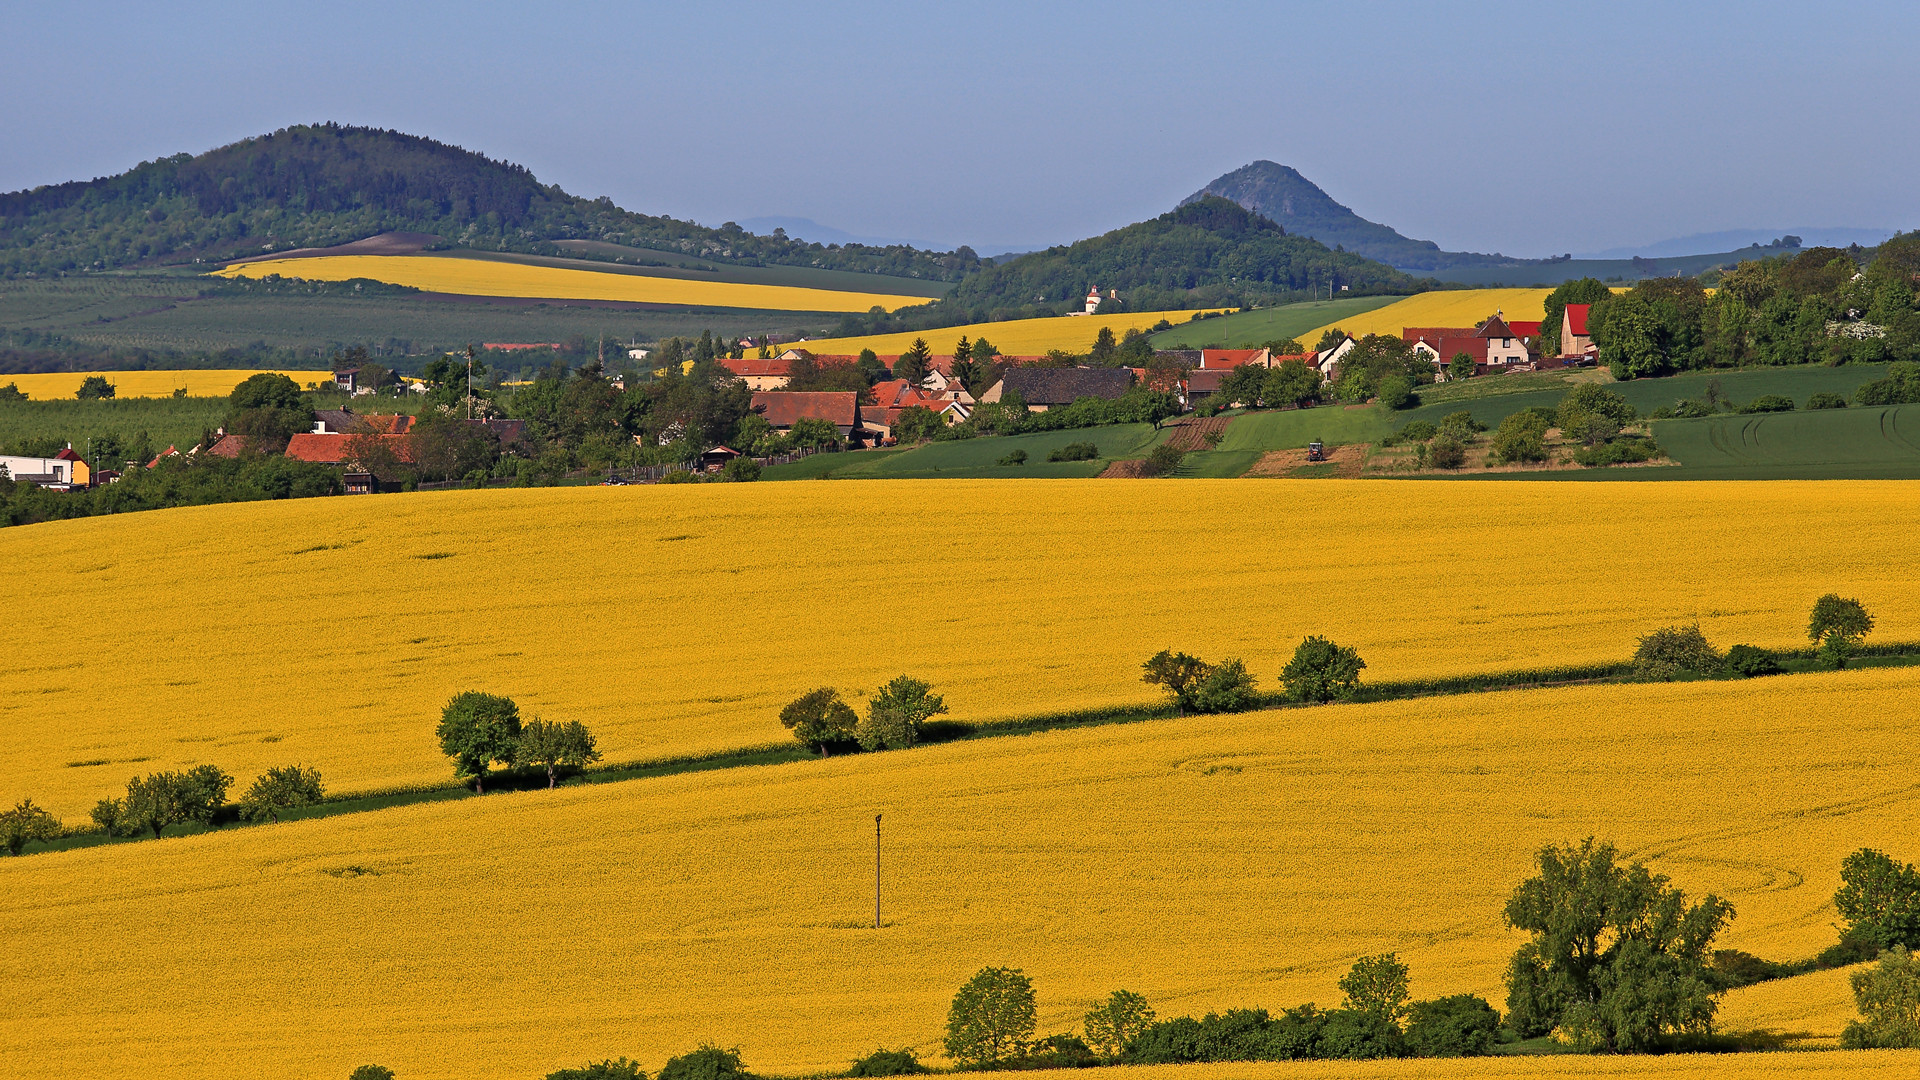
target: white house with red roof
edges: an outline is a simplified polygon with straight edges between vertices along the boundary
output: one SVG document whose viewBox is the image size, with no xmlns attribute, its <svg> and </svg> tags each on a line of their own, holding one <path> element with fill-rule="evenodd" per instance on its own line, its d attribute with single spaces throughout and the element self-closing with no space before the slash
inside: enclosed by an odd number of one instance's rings
<svg viewBox="0 0 1920 1080">
<path fill-rule="evenodd" d="M 1521 332 L 1521 328 L 1530 328 L 1537 336 L 1540 323 L 1509 324 L 1500 312 L 1496 312 L 1477 328 L 1403 327 L 1402 338 L 1413 343 L 1414 350 L 1427 356 L 1442 370 L 1458 356 L 1464 354 L 1475 362 L 1477 369 L 1503 371 L 1530 363 L 1534 355 L 1529 346 L 1529 338 Z"/>
</svg>

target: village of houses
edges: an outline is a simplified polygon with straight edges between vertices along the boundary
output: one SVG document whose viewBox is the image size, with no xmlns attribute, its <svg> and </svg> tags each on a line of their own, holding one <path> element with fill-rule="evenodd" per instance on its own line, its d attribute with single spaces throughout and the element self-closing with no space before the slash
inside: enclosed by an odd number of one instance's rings
<svg viewBox="0 0 1920 1080">
<path fill-rule="evenodd" d="M 1006 367 L 1003 376 L 977 396 L 955 378 L 952 357 L 930 356 L 924 380 L 889 379 L 872 385 L 867 405 L 855 391 L 789 391 L 794 365 L 805 359 L 822 366 L 854 363 L 858 357 L 812 353 L 798 345 L 773 355 L 717 360 L 752 390 L 752 410 L 764 416 L 775 433 L 786 435 L 802 420 L 826 421 L 837 430 L 847 449 L 896 445 L 895 429 L 904 410 L 923 407 L 949 425 L 965 422 L 979 403 L 995 403 L 1016 392 L 1029 411 L 1041 412 L 1089 397 L 1113 400 L 1156 376 L 1144 367 L 1043 366 L 1044 357 L 998 357 Z M 1538 340 L 1542 323 L 1505 319 L 1498 311 L 1475 327 L 1405 327 L 1400 336 L 1435 365 L 1437 379 L 1447 380 L 1449 364 L 1462 354 L 1472 359 L 1476 376 L 1594 364 L 1596 350 L 1586 326 L 1591 305 L 1569 304 L 1565 310 L 1557 351 L 1548 356 Z M 346 491 L 359 494 L 378 490 L 379 480 L 353 460 L 366 438 L 389 444 L 394 460 L 412 461 L 409 433 L 415 418 L 406 414 L 362 414 L 346 409 L 317 411 L 312 431 L 294 435 L 283 453 L 291 459 L 343 468 Z M 1287 362 L 1306 363 L 1328 383 L 1338 378 L 1340 361 L 1356 344 L 1351 337 L 1326 350 L 1278 356 L 1269 349 L 1199 349 L 1161 353 L 1177 360 L 1180 374 L 1166 387 L 1188 411 L 1217 393 L 1234 368 L 1247 364 L 1268 368 Z M 118 480 L 119 471 L 95 470 L 70 446 L 49 458 L 0 455 L 0 466 L 10 478 L 63 492 Z M 220 432 L 210 446 L 169 447 L 145 465 L 151 469 L 164 457 L 180 454 L 237 457 L 245 448 L 240 439 Z M 505 450 L 522 442 L 524 424 L 517 420 L 470 420 L 489 429 Z M 741 452 L 722 445 L 705 451 L 696 467 L 715 471 Z M 355 396 L 371 393 L 355 383 L 355 369 L 335 372 L 335 386 Z M 1100 303 L 1097 291 L 1089 294 L 1088 313 Z M 898 355 L 878 358 L 891 369 Z"/>
</svg>

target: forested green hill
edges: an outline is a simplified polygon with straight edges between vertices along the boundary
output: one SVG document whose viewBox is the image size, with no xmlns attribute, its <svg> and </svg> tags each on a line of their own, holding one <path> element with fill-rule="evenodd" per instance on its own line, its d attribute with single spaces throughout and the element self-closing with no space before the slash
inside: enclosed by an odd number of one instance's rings
<svg viewBox="0 0 1920 1080">
<path fill-rule="evenodd" d="M 197 155 L 182 154 L 142 164 L 117 176 L 0 195 L 0 277 L 225 260 L 292 248 L 333 246 L 388 232 L 431 233 L 447 246 L 555 254 L 554 240 L 586 240 L 652 249 L 739 264 L 809 266 L 952 282 L 982 264 L 968 248 L 942 255 L 906 247 L 825 246 L 775 237 L 757 237 L 731 224 L 719 228 L 623 210 L 604 197 L 590 201 L 540 183 L 528 169 L 425 138 L 385 130 L 327 124 L 289 128 Z"/>
</svg>

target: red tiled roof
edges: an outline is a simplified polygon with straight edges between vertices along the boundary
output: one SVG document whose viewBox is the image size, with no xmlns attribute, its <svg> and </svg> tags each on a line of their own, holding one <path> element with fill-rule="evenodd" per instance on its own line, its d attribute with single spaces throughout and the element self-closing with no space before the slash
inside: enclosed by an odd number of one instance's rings
<svg viewBox="0 0 1920 1080">
<path fill-rule="evenodd" d="M 322 464 L 340 464 L 350 459 L 353 451 L 351 444 L 357 439 L 376 439 L 389 443 L 400 461 L 409 462 L 413 460 L 411 436 L 399 434 L 328 434 L 301 433 L 293 435 L 285 452 L 287 458 Z"/>
<path fill-rule="evenodd" d="M 1587 325 L 1591 304 L 1568 304 L 1565 308 L 1565 323 L 1575 336 L 1588 336 L 1588 330 Z"/>
<path fill-rule="evenodd" d="M 1316 362 L 1318 354 L 1314 352 L 1307 352 L 1302 354 L 1276 355 L 1271 358 L 1274 366 L 1287 362 L 1298 362 L 1310 365 Z"/>
<path fill-rule="evenodd" d="M 851 391 L 813 392 L 764 391 L 754 393 L 751 402 L 753 409 L 765 416 L 775 429 L 790 429 L 798 420 L 808 418 L 824 419 L 841 428 L 851 428 L 857 425 L 859 416 L 857 394 Z"/>
<path fill-rule="evenodd" d="M 1427 344 L 1435 348 L 1439 355 L 1439 363 L 1449 364 L 1459 354 L 1466 353 L 1477 363 L 1486 363 L 1489 339 L 1477 336 L 1456 337 L 1448 336 L 1437 338 L 1424 338 Z"/>
<path fill-rule="evenodd" d="M 1186 379 L 1189 392 L 1217 392 L 1226 378 L 1232 373 L 1228 370 L 1218 369 L 1198 369 L 1189 372 Z"/>
<path fill-rule="evenodd" d="M 83 460 L 81 455 L 74 451 L 70 446 L 61 450 L 53 456 L 57 460 L 78 461 Z"/>
<path fill-rule="evenodd" d="M 207 455 L 225 458 L 236 458 L 247 450 L 245 437 L 241 436 L 228 434 L 220 438 L 206 450 Z"/>
<path fill-rule="evenodd" d="M 1525 321 L 1509 320 L 1507 324 L 1513 331 L 1515 335 L 1526 338 L 1533 338 L 1539 335 L 1542 325 L 1540 321 Z"/>
<path fill-rule="evenodd" d="M 766 358 L 744 357 L 740 359 L 720 359 L 716 361 L 737 376 L 744 377 L 787 377 L 791 375 L 792 360 L 779 357 Z"/>
<path fill-rule="evenodd" d="M 1226 349 L 1202 349 L 1200 369 L 1215 369 L 1226 370 L 1243 363 L 1251 362 L 1262 350 L 1257 349 L 1230 350 Z"/>
</svg>

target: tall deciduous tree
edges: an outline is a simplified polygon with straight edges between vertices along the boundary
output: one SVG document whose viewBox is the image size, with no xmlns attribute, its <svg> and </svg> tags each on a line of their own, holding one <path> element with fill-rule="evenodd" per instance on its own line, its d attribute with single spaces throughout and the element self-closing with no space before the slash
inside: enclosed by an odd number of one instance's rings
<svg viewBox="0 0 1920 1080">
<path fill-rule="evenodd" d="M 1157 1015 L 1142 995 L 1124 990 L 1117 990 L 1111 993 L 1108 1000 L 1085 1014 L 1083 1025 L 1088 1045 L 1108 1061 L 1118 1060 L 1130 1042 L 1154 1023 Z"/>
<path fill-rule="evenodd" d="M 1842 1033 L 1841 1044 L 1844 1049 L 1885 1048 L 1920 1048 L 1920 965 L 1905 946 L 1896 946 L 1882 955 L 1876 966 L 1854 973 L 1849 979 L 1862 1020 L 1851 1022 Z"/>
<path fill-rule="evenodd" d="M 562 767 L 578 769 L 601 759 L 594 736 L 581 722 L 549 723 L 537 717 L 524 725 L 520 734 L 516 759 L 519 763 L 543 766 L 547 772 L 550 790 L 555 786 L 557 770 Z"/>
<path fill-rule="evenodd" d="M 1881 949 L 1896 944 L 1920 948 L 1920 872 L 1913 865 L 1899 862 L 1877 850 L 1863 848 L 1848 856 L 1842 863 L 1841 874 L 1843 884 L 1834 897 L 1835 908 L 1847 924 L 1845 937 L 1866 941 Z"/>
<path fill-rule="evenodd" d="M 1710 1032 L 1719 993 L 1710 970 L 1713 940 L 1735 913 L 1730 905 L 1712 895 L 1689 907 L 1682 892 L 1638 863 L 1620 867 L 1614 846 L 1588 839 L 1577 847 L 1543 849 L 1537 856 L 1540 873 L 1520 884 L 1505 905 L 1507 925 L 1530 933 L 1533 939 L 1514 954 L 1507 976 L 1511 1025 L 1529 1036 L 1564 1027 L 1580 1044 L 1612 1051 L 1647 1050 L 1675 1033 L 1700 1034 Z"/>
<path fill-rule="evenodd" d="M 1032 982 L 1018 969 L 988 967 L 975 974 L 956 995 L 950 1007 L 945 1045 L 948 1056 L 964 1065 L 977 1067 L 996 1064 L 1021 1055 L 1035 1028 L 1035 1006 Z"/>
<path fill-rule="evenodd" d="M 1143 682 L 1160 686 L 1170 694 L 1177 709 L 1183 715 L 1194 708 L 1196 690 L 1212 671 L 1212 667 L 1199 658 L 1180 652 L 1163 650 L 1143 663 Z"/>
<path fill-rule="evenodd" d="M 1874 619 L 1860 601 L 1830 593 L 1819 598 L 1811 612 L 1808 628 L 1808 637 L 1819 645 L 1821 655 L 1836 668 L 1844 667 L 1847 658 L 1857 651 L 1861 641 L 1873 629 Z"/>
<path fill-rule="evenodd" d="M 1377 1019 L 1397 1026 L 1405 1019 L 1409 1006 L 1409 969 L 1392 953 L 1361 957 L 1338 983 L 1346 998 L 1345 1007 L 1365 1013 Z"/>
<path fill-rule="evenodd" d="M 490 765 L 496 762 L 509 765 L 514 764 L 522 724 L 517 706 L 510 698 L 469 690 L 455 696 L 446 704 L 437 732 L 443 752 L 454 760 L 456 776 L 474 778 L 477 793 L 483 792 L 485 775 Z"/>
</svg>

